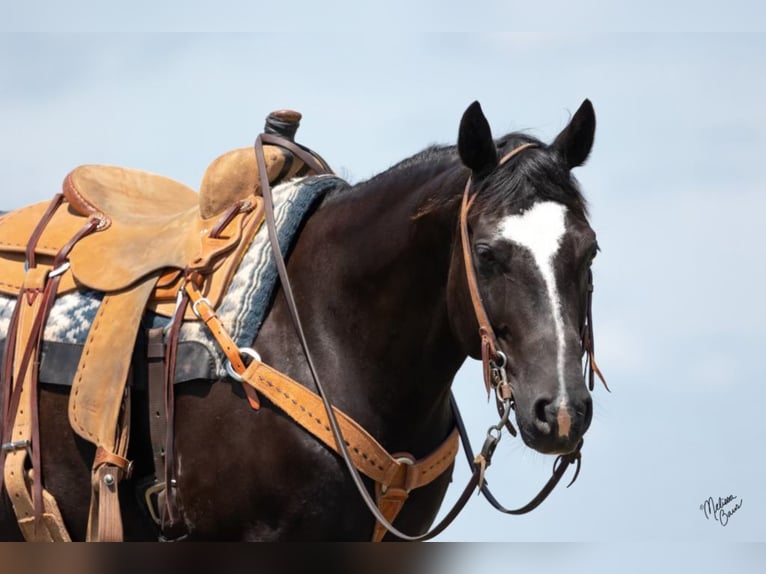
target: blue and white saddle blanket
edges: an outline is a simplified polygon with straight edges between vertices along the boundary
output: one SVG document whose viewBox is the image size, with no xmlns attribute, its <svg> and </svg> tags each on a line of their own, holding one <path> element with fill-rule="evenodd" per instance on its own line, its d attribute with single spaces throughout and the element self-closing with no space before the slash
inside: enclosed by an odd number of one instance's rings
<svg viewBox="0 0 766 574">
<path fill-rule="evenodd" d="M 250 347 L 255 339 L 272 304 L 278 280 L 278 274 L 265 223 L 258 231 L 233 277 L 228 289 L 216 311 L 228 332 L 239 347 Z M 81 291 L 59 296 L 53 306 L 44 331 L 39 376 L 42 382 L 71 385 L 81 351 L 102 299 L 102 294 L 94 291 Z M 316 208 L 329 191 L 347 185 L 341 178 L 329 175 L 320 175 L 289 181 L 274 187 L 272 193 L 277 230 L 281 251 L 286 257 L 294 244 L 303 223 Z M 198 378 L 212 379 L 225 376 L 225 357 L 203 323 L 196 321 L 185 321 L 180 331 L 176 378 L 176 382 Z M 0 339 L 5 340 L 16 299 L 0 295 Z M 159 327 L 167 324 L 169 319 L 147 311 L 143 321 L 144 327 Z"/>
</svg>

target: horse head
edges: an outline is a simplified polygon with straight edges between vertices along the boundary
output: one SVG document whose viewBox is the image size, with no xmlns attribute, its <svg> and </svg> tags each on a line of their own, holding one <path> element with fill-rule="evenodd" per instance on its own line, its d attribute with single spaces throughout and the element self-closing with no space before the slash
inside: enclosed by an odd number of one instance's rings
<svg viewBox="0 0 766 574">
<path fill-rule="evenodd" d="M 458 149 L 461 160 L 471 173 L 465 196 L 471 199 L 465 207 L 465 247 L 461 249 L 460 233 L 453 251 L 448 287 L 448 304 L 452 329 L 467 354 L 477 359 L 482 357 L 480 329 L 484 313 L 492 356 L 483 358 L 503 370 L 512 394 L 510 400 L 523 440 L 528 446 L 542 453 L 569 453 L 577 448 L 592 419 L 592 403 L 583 372 L 582 359 L 589 335 L 590 267 L 598 248 L 595 233 L 588 223 L 586 203 L 570 170 L 585 163 L 592 146 L 596 119 L 591 103 L 586 99 L 567 125 L 549 146 L 523 134 L 512 134 L 496 141 L 477 101 L 465 111 L 459 128 Z M 472 267 L 476 288 L 472 306 L 469 291 L 471 278 L 466 279 L 466 270 Z"/>
</svg>

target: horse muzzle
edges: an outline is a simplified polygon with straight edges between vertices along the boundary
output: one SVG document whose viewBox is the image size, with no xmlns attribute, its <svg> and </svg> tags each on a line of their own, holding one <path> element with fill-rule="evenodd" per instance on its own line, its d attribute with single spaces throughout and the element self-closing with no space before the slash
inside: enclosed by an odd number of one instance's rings
<svg viewBox="0 0 766 574">
<path fill-rule="evenodd" d="M 517 401 L 516 415 L 522 438 L 527 446 L 545 454 L 566 454 L 574 451 L 577 445 L 590 425 L 592 417 L 592 400 L 587 390 L 582 396 L 568 397 L 562 400 L 558 397 L 538 397 L 532 401 Z M 526 402 L 526 408 L 521 407 Z"/>
</svg>

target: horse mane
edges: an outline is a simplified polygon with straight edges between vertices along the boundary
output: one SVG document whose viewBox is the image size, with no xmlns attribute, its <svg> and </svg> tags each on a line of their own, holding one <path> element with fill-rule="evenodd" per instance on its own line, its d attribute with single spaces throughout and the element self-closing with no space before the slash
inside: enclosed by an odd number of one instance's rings
<svg viewBox="0 0 766 574">
<path fill-rule="evenodd" d="M 534 143 L 537 147 L 525 151 L 491 172 L 478 184 L 479 200 L 475 207 L 485 212 L 507 212 L 509 204 L 513 210 L 525 210 L 536 199 L 555 201 L 566 206 L 583 219 L 587 219 L 587 203 L 580 190 L 578 182 L 571 173 L 561 155 L 538 139 L 521 132 L 512 132 L 495 140 L 499 158 L 514 148 L 525 143 Z M 469 171 L 460 160 L 456 145 L 443 145 L 433 144 L 368 179 L 347 188 L 355 196 L 360 193 L 375 193 L 376 189 L 398 187 L 408 190 L 422 188 L 422 193 L 415 200 L 412 219 L 418 220 L 437 211 L 452 210 L 460 200 Z"/>
<path fill-rule="evenodd" d="M 407 178 L 409 183 L 416 186 L 428 181 L 445 169 L 459 161 L 456 146 L 439 145 L 433 144 L 411 156 L 400 161 L 384 171 L 357 185 L 368 187 L 384 181 L 388 183 L 389 178 L 394 177 Z"/>
</svg>

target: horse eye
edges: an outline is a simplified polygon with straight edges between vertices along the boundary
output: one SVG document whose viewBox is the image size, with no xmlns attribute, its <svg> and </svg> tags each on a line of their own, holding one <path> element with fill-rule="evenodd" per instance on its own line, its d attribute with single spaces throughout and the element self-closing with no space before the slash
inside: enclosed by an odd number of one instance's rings
<svg viewBox="0 0 766 574">
<path fill-rule="evenodd" d="M 475 248 L 477 256 L 483 261 L 490 262 L 494 260 L 493 252 L 489 245 L 484 243 L 478 243 Z"/>
</svg>

